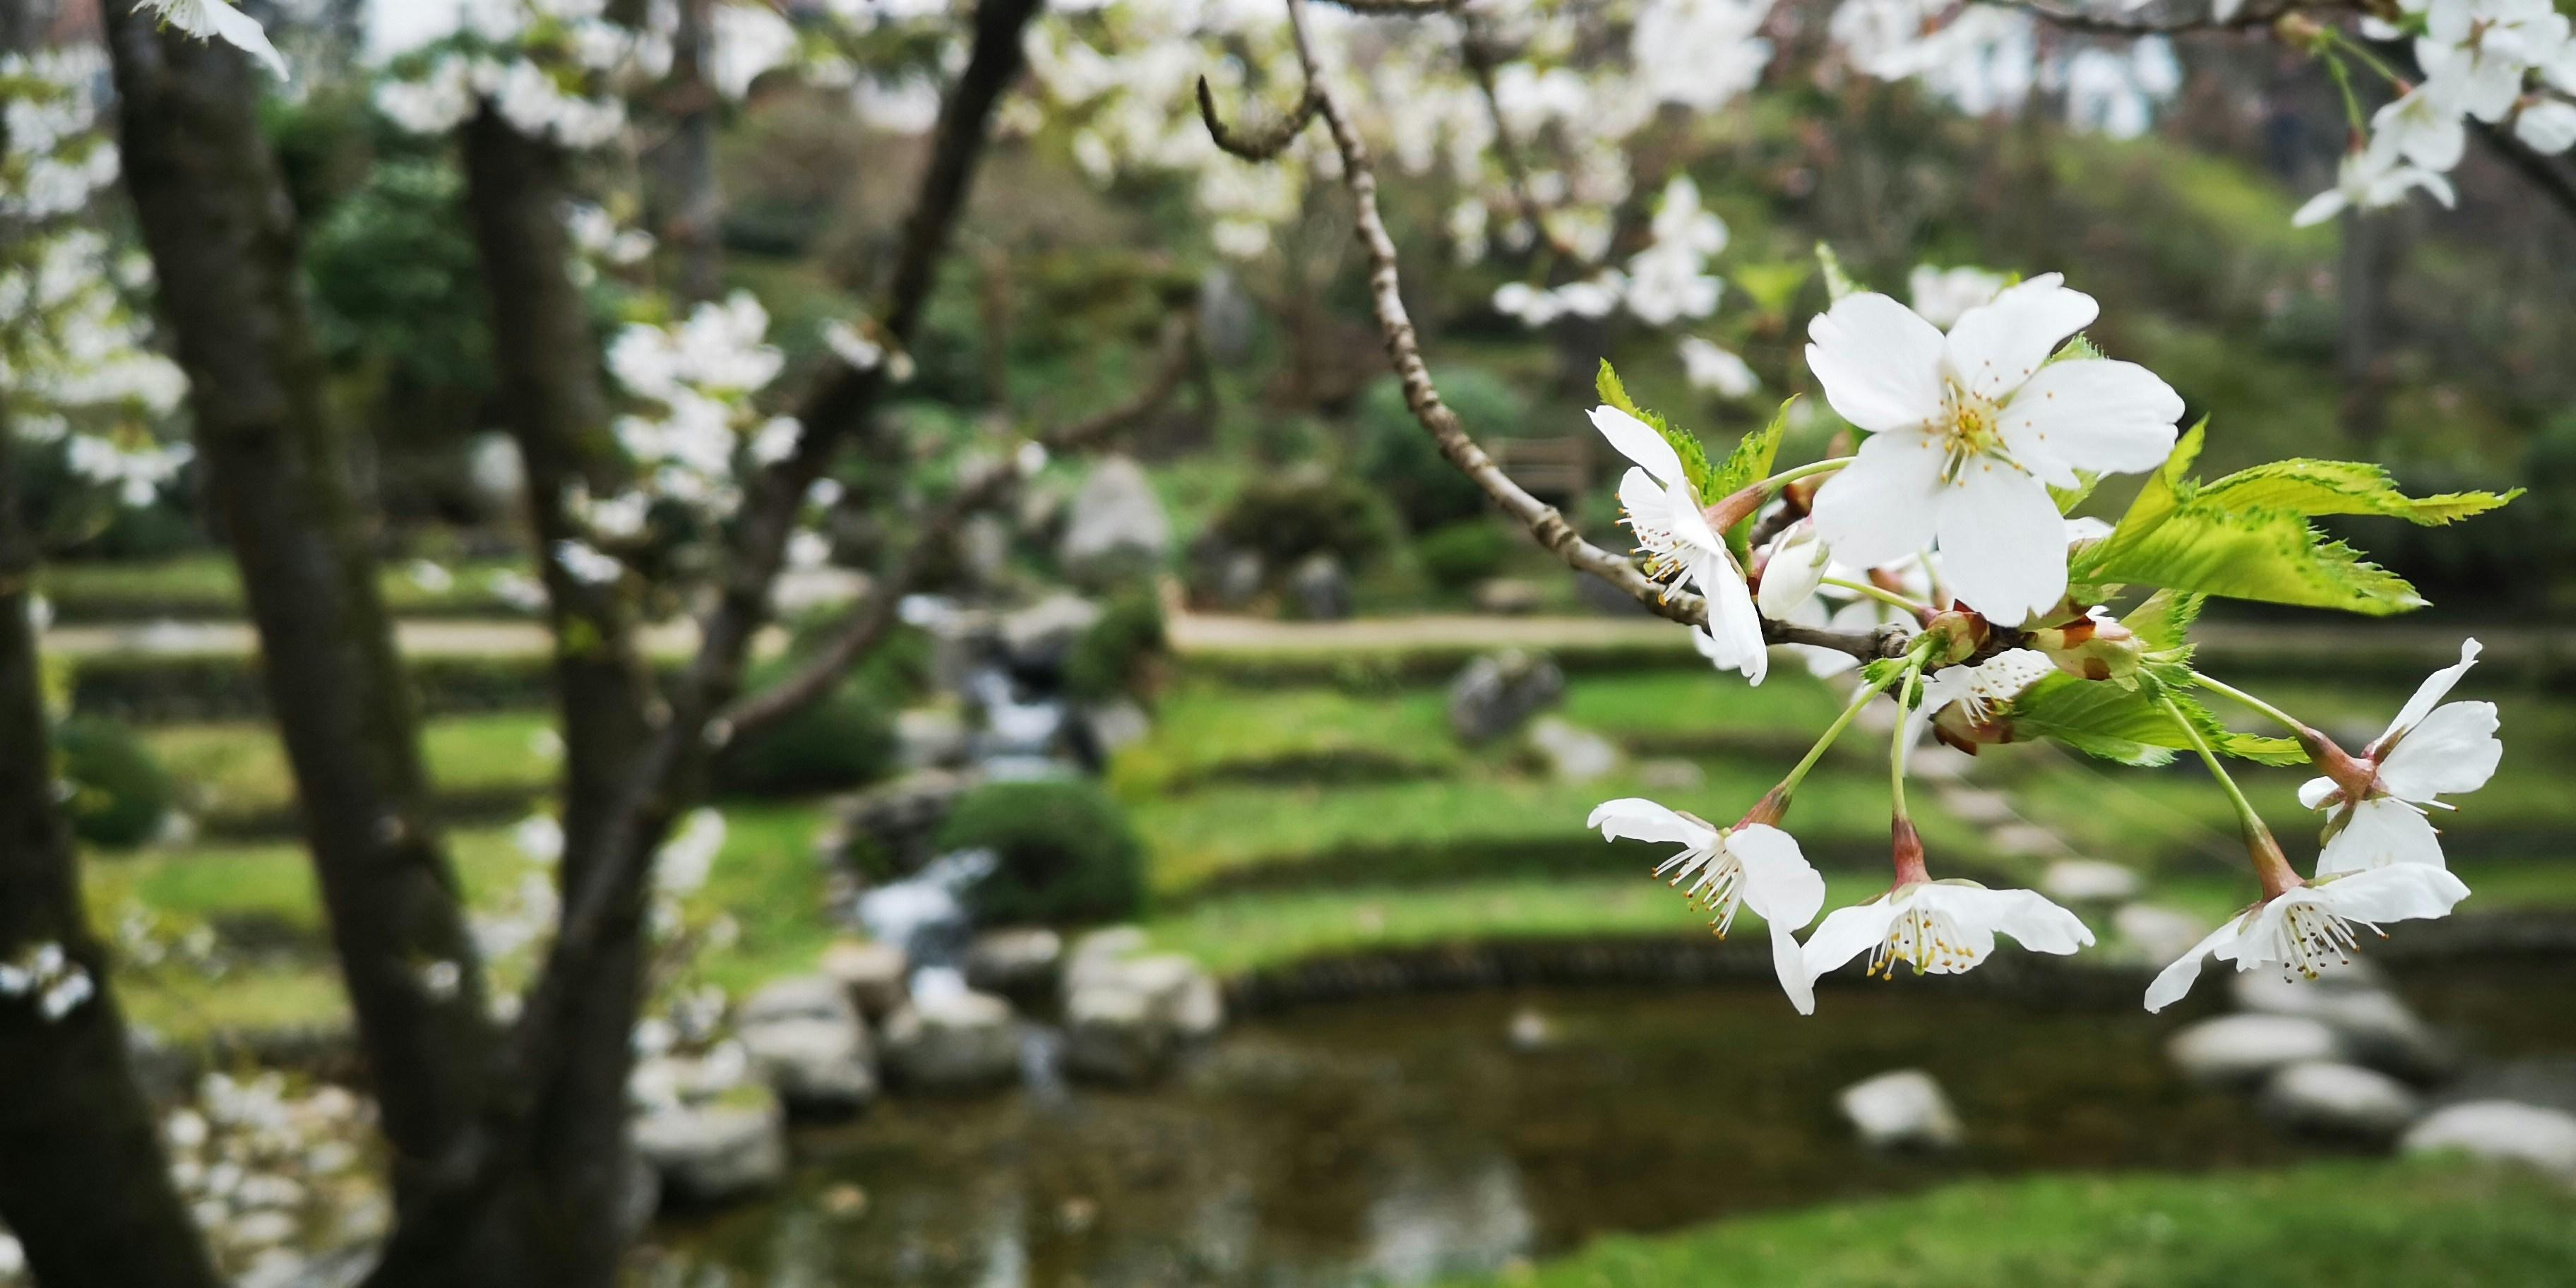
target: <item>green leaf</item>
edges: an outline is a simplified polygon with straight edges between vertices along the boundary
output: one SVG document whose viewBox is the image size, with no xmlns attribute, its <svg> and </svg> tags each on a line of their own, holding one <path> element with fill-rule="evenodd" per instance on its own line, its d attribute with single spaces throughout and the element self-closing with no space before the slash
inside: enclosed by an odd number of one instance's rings
<svg viewBox="0 0 2576 1288">
<path fill-rule="evenodd" d="M 1715 471 L 1707 498 L 1712 503 L 1770 476 L 1785 431 L 1789 406 L 1796 401 L 1794 396 L 1783 404 L 1771 422 L 1763 429 L 1746 434 Z"/>
<path fill-rule="evenodd" d="M 2083 596 L 2096 597 L 2110 586 L 2137 584 L 2203 594 L 2382 615 L 2412 610 L 2426 603 L 2404 579 L 2363 559 L 2358 552 L 2314 529 L 2300 510 L 2245 503 L 2264 494 L 2260 487 L 2243 485 L 2216 495 L 2185 477 L 2204 440 L 2206 421 L 2186 433 L 2165 465 L 2152 474 L 2110 537 L 2076 554 L 2070 565 L 2070 582 Z"/>
<path fill-rule="evenodd" d="M 1653 429 L 1671 445 L 1680 459 L 1687 479 L 1703 505 L 1710 504 L 1727 493 L 1713 489 L 1715 470 L 1710 463 L 1704 447 L 1695 435 L 1669 425 L 1662 416 L 1635 404 L 1608 359 L 1603 359 L 1596 380 L 1597 391 L 1604 404 L 1629 414 Z"/>
<path fill-rule="evenodd" d="M 1816 270 L 1815 263 L 1800 259 L 1790 259 L 1774 263 L 1737 265 L 1728 275 L 1751 299 L 1760 313 L 1776 316 L 1786 313 L 1798 291 Z"/>
<path fill-rule="evenodd" d="M 2501 495 L 2484 492 L 2451 493 L 2419 498 L 2406 497 L 2382 466 L 2365 462 L 2315 460 L 2300 458 L 2260 465 L 2199 486 L 2200 497 L 2227 506 L 2284 510 L 2310 517 L 2333 515 L 2370 515 L 2400 518 L 2422 526 L 2439 526 L 2499 508 L 2523 494 L 2519 488 Z"/>
<path fill-rule="evenodd" d="M 2141 643 L 2151 651 L 2189 648 L 2187 635 L 2205 603 L 2205 596 L 2160 589 L 2123 616 L 2122 623 L 2139 636 Z"/>
<path fill-rule="evenodd" d="M 1824 274 L 1830 301 L 1839 301 L 1846 296 L 1866 289 L 1854 281 L 1846 272 L 1838 256 L 1829 243 L 1820 240 L 1815 246 L 1815 256 Z"/>
<path fill-rule="evenodd" d="M 2080 333 L 2065 342 L 2047 361 L 2052 362 L 2076 360 L 2099 360 L 2105 356 L 2100 348 L 2091 341 L 2088 336 Z"/>
<path fill-rule="evenodd" d="M 2155 696 L 2108 682 L 2086 681 L 2061 673 L 2045 677 L 2012 700 L 2006 712 L 2016 734 L 2036 734 L 2098 757 L 2129 765 L 2152 766 L 2169 763 L 2177 754 L 2193 750 L 2192 743 Z M 2218 752 L 2268 765 L 2303 764 L 2307 757 L 2295 741 L 2230 731 L 2199 704 L 2177 697 L 2176 704 Z"/>
<path fill-rule="evenodd" d="M 2100 476 L 2097 472 L 2076 470 L 2077 484 L 2071 487 L 2049 485 L 2048 489 L 2061 515 L 2071 515 L 2093 492 L 2098 485 Z"/>
</svg>

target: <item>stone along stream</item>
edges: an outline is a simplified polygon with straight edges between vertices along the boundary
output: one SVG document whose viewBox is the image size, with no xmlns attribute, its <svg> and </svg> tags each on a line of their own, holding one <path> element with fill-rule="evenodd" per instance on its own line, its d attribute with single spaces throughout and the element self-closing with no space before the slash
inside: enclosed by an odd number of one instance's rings
<svg viewBox="0 0 2576 1288">
<path fill-rule="evenodd" d="M 663 1221 L 648 1282 L 696 1285 L 908 1285 L 1004 1288 L 1411 1283 L 1561 1253 L 1603 1233 L 1657 1231 L 1729 1215 L 1922 1187 L 1963 1175 L 2075 1169 L 2193 1169 L 2273 1163 L 2316 1150 L 2270 1129 L 2245 1094 L 2196 1086 L 2173 1071 L 2161 1048 L 2177 1022 L 2134 1010 L 2050 1005 L 1905 979 L 1890 985 L 1826 990 L 1818 1019 L 1800 1022 L 1770 987 L 1524 990 L 1400 997 L 1301 1008 L 1241 1023 L 1150 1092 L 1053 1087 L 979 1100 L 890 1099 L 848 1123 L 799 1130 L 792 1185 L 761 1204 Z M 1947 1090 L 1967 1133 L 1965 1148 L 1936 1158 L 1880 1154 L 1861 1146 L 1835 1106 L 1841 1087 L 1904 1066 L 1929 1070 Z M 2576 1050 L 2576 1014 L 2464 1005 L 2576 983 L 2576 971 L 2544 967 L 2551 980 L 2452 966 L 2417 990 L 2435 1021 L 2467 1024 L 2475 1044 L 2498 1054 Z"/>
</svg>

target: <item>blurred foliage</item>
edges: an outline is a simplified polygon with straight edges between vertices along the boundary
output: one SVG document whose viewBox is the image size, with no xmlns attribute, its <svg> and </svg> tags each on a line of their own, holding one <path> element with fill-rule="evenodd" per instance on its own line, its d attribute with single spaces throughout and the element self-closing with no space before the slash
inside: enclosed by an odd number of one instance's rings
<svg viewBox="0 0 2576 1288">
<path fill-rule="evenodd" d="M 1096 784 L 1082 779 L 987 783 L 962 798 L 938 836 L 941 851 L 990 850 L 997 860 L 995 869 L 966 892 L 967 902 L 983 923 L 1085 923 L 1125 919 L 1142 909 L 1146 889 L 1143 848 L 1122 807 Z"/>
<path fill-rule="evenodd" d="M 1391 375 L 1372 382 L 1363 394 L 1357 414 L 1358 445 L 1354 467 L 1380 489 L 1412 531 L 1423 532 L 1484 513 L 1489 503 L 1480 487 L 1450 463 L 1414 418 L 1399 383 Z M 1462 367 L 1441 379 L 1441 396 L 1472 434 L 1485 441 L 1523 436 L 1527 429 L 1523 399 L 1504 381 L 1475 367 Z"/>
<path fill-rule="evenodd" d="M 1515 552 L 1531 544 L 1526 537 L 1490 518 L 1453 523 L 1426 534 L 1415 543 L 1414 551 L 1425 575 L 1435 583 L 1452 586 L 1469 584 L 1495 576 L 1503 570 Z"/>
<path fill-rule="evenodd" d="M 1063 666 L 1066 691 L 1080 700 L 1099 701 L 1136 693 L 1146 684 L 1152 666 L 1167 653 L 1166 622 L 1159 598 L 1152 589 L 1139 587 L 1106 602 L 1099 618 L 1076 640 Z"/>
<path fill-rule="evenodd" d="M 1317 465 L 1258 476 L 1247 482 L 1213 523 L 1213 531 L 1230 546 L 1259 553 L 1273 574 L 1282 574 L 1310 555 L 1321 553 L 1335 555 L 1348 569 L 1369 565 L 1394 542 L 1396 521 L 1382 494 L 1365 479 Z"/>
<path fill-rule="evenodd" d="M 65 805 L 76 837 L 91 844 L 114 849 L 132 848 L 151 840 L 158 834 L 176 799 L 171 778 L 138 735 L 119 721 L 90 716 L 76 716 L 59 724 L 53 734 L 66 790 Z"/>
</svg>

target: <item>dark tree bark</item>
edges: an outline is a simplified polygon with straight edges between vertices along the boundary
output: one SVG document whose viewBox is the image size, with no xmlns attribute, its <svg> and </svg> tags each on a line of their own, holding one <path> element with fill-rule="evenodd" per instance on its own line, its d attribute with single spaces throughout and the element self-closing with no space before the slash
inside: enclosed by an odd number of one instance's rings
<svg viewBox="0 0 2576 1288">
<path fill-rule="evenodd" d="M 722 200 L 715 170 L 716 90 L 705 74 L 713 56 L 713 0 L 680 0 L 673 44 L 672 95 L 676 117 L 669 164 L 676 203 L 665 236 L 677 254 L 676 293 L 684 304 L 713 300 L 722 289 Z"/>
<path fill-rule="evenodd" d="M 135 4 L 103 5 L 116 78 L 124 168 L 159 279 L 158 308 L 191 383 L 190 402 L 211 505 L 237 559 L 261 645 L 265 680 L 298 788 L 299 808 L 395 1163 L 397 1201 L 409 1201 L 418 1161 L 444 1155 L 474 1119 L 493 1035 L 453 873 L 431 815 L 413 696 L 396 653 L 370 550 L 374 533 L 348 476 L 345 441 L 325 410 L 321 365 L 307 327 L 289 200 L 255 119 L 256 72 L 238 51 L 167 30 Z M 431 988 L 426 968 L 444 961 L 458 967 L 453 988 Z"/>
<path fill-rule="evenodd" d="M 598 482 L 593 471 L 609 460 L 609 420 L 595 356 L 599 351 L 580 289 L 567 272 L 572 249 L 557 213 L 566 194 L 559 151 L 521 135 L 488 108 L 468 126 L 465 139 L 471 213 L 493 317 L 504 417 L 526 463 L 530 517 L 550 606 L 560 720 L 566 749 L 561 815 L 566 839 L 561 878 L 567 892 L 591 880 L 602 834 L 651 735 L 649 673 L 634 651 L 632 614 L 614 587 L 583 583 L 553 552 L 585 535 L 564 504 L 570 491 Z M 591 986 L 575 997 L 563 1021 L 574 1057 L 532 1089 L 534 1130 L 519 1166 L 547 1214 L 546 1283 L 604 1283 L 612 1281 L 625 1238 L 618 1216 L 631 1176 L 625 1093 L 645 959 L 641 889 L 609 918 Z"/>
<path fill-rule="evenodd" d="M 170 1180 L 154 1114 L 132 1078 L 124 1025 L 108 982 L 108 954 L 93 936 L 83 902 L 71 836 L 55 801 L 55 771 L 42 693 L 37 640 L 27 615 L 33 551 L 20 522 L 11 430 L 0 418 L 0 955 L 13 959 L 40 944 L 55 943 L 95 984 L 96 994 L 55 1021 L 45 1020 L 34 997 L 0 999 L 0 1214 L 23 1243 L 31 1271 L 48 1288 L 127 1288 L 131 1285 L 216 1288 L 221 1282 Z"/>
</svg>

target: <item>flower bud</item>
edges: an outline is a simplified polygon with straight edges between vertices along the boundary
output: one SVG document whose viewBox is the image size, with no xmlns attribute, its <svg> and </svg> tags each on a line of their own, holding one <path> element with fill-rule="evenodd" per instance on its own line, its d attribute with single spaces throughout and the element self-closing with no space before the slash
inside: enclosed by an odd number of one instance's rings
<svg viewBox="0 0 2576 1288">
<path fill-rule="evenodd" d="M 1811 520 L 1802 520 L 1791 525 L 1772 545 L 1760 575 L 1757 602 L 1762 615 L 1776 620 L 1787 618 L 1788 614 L 1814 596 L 1831 560 Z"/>
<path fill-rule="evenodd" d="M 2144 654 L 2144 644 L 2130 628 L 2098 610 L 2092 614 L 2026 633 L 2027 645 L 2044 653 L 2059 670 L 2080 679 L 2100 681 L 2136 674 Z"/>
<path fill-rule="evenodd" d="M 1992 631 L 1984 616 L 1971 610 L 1953 609 L 1936 614 L 1925 626 L 1924 635 L 1937 639 L 1926 665 L 1935 668 L 1964 663 L 1985 644 Z"/>
</svg>

